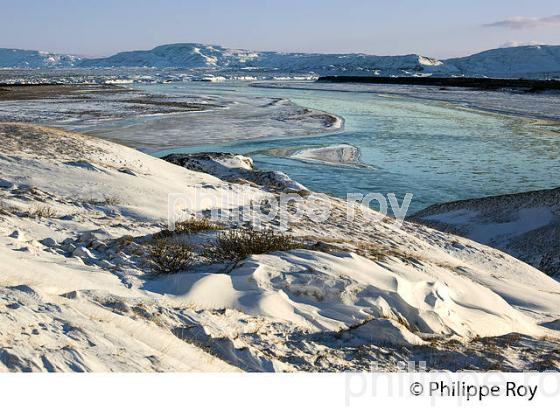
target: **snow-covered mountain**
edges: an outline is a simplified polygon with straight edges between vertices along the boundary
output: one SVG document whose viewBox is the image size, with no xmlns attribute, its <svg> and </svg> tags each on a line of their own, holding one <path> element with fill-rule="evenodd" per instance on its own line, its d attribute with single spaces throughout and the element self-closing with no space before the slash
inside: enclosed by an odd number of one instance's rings
<svg viewBox="0 0 560 410">
<path fill-rule="evenodd" d="M 560 46 L 534 45 L 536 46 L 525 46 L 495 49 L 486 51 L 466 57 L 445 60 L 443 67 L 444 71 L 450 74 L 458 74 L 468 76 L 509 77 L 543 77 L 541 78 L 556 76 L 560 75 Z"/>
<path fill-rule="evenodd" d="M 395 56 L 377 56 L 361 54 L 324 54 L 263 52 L 235 49 L 228 49 L 218 46 L 189 43 L 182 43 L 159 46 L 151 50 L 123 52 L 106 58 L 92 59 L 81 61 L 81 67 L 126 67 L 185 68 L 243 69 L 250 70 L 277 70 L 285 72 L 314 72 L 322 74 L 331 73 L 355 73 L 360 72 L 372 74 L 380 71 L 384 74 L 401 74 L 423 72 L 426 68 L 441 65 L 441 61 L 417 55 Z"/>
<path fill-rule="evenodd" d="M 0 68 L 63 68 L 75 66 L 80 60 L 80 58 L 72 55 L 59 54 L 41 51 L 16 49 L 0 48 Z"/>
<path fill-rule="evenodd" d="M 192 43 L 180 43 L 159 46 L 150 50 L 130 51 L 121 52 L 109 57 L 84 60 L 80 65 L 84 67 L 143 67 L 166 68 L 223 68 L 232 65 L 240 66 L 246 62 L 251 61 L 257 57 L 257 54 L 244 50 L 238 50 L 228 49 L 218 46 L 207 45 Z"/>
<path fill-rule="evenodd" d="M 462 75 L 469 76 L 547 78 L 560 76 L 560 46 L 526 46 L 495 49 L 465 57 L 443 60 L 439 60 L 415 54 L 396 56 L 379 56 L 363 54 L 335 54 L 264 52 L 239 49 L 230 49 L 219 46 L 194 43 L 179 43 L 159 46 L 149 50 L 129 51 L 121 52 L 109 57 L 90 59 L 44 52 L 12 49 L 0 49 L 0 67 L 33 68 L 57 68 L 74 66 L 85 68 L 136 68 L 140 67 L 161 69 L 168 68 L 207 70 L 223 73 L 238 71 L 257 73 L 262 72 L 294 73 L 324 75 L 359 75 L 400 76 L 423 75 L 450 76 Z"/>
<path fill-rule="evenodd" d="M 199 68 L 259 70 L 276 70 L 284 72 L 313 72 L 318 74 L 387 75 L 411 75 L 430 74 L 444 76 L 458 75 L 500 77 L 523 77 L 540 78 L 560 75 L 560 46 L 526 46 L 495 49 L 465 57 L 443 60 L 439 60 L 415 54 L 399 56 L 380 56 L 361 54 L 334 54 L 259 52 L 188 43 L 159 46 L 151 50 L 124 52 L 105 58 L 84 60 L 79 64 L 84 67 L 150 67 Z"/>
</svg>

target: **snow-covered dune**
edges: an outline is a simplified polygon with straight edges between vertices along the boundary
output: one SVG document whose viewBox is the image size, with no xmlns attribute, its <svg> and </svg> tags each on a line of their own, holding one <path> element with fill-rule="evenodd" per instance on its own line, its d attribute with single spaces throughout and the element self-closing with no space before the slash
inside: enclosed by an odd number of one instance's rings
<svg viewBox="0 0 560 410">
<path fill-rule="evenodd" d="M 40 126 L 0 123 L 0 368 L 7 370 L 99 371 L 104 370 L 158 371 L 173 370 L 231 371 L 357 370 L 379 361 L 380 368 L 395 369 L 396 360 L 427 360 L 429 369 L 480 368 L 539 369 L 546 356 L 549 369 L 557 367 L 557 332 L 545 327 L 560 318 L 560 284 L 537 270 L 497 250 L 413 223 L 398 224 L 365 207 L 348 222 L 345 201 L 308 191 L 297 206 L 305 210 L 331 209 L 331 217 L 319 224 L 290 212 L 290 234 L 302 240 L 302 248 L 250 256 L 234 264 L 201 262 L 176 273 L 156 275 L 149 261 L 147 248 L 166 225 L 168 193 L 176 193 L 204 199 L 184 204 L 188 213 L 207 210 L 208 203 L 218 204 L 225 213 L 236 211 L 241 205 L 270 203 L 281 194 L 272 187 L 222 181 L 218 177 L 177 166 L 114 143 L 71 132 Z M 176 240 L 203 249 L 216 239 L 216 231 L 179 235 Z M 225 230 L 238 229 L 234 223 L 224 225 Z M 239 164 L 250 164 L 244 158 L 234 158 Z M 274 229 L 279 220 L 271 220 L 269 226 Z M 536 346 L 529 354 L 526 345 Z"/>
</svg>

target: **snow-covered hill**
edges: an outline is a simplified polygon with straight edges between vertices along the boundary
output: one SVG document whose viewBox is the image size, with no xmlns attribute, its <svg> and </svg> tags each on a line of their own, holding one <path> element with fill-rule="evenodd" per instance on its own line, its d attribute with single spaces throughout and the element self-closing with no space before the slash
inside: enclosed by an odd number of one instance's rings
<svg viewBox="0 0 560 410">
<path fill-rule="evenodd" d="M 318 54 L 296 53 L 262 52 L 234 49 L 228 49 L 218 46 L 189 43 L 182 43 L 159 46 L 151 50 L 123 52 L 106 58 L 83 60 L 81 67 L 115 67 L 196 68 L 267 70 L 278 70 L 284 72 L 313 72 L 322 74 L 331 73 L 351 73 L 362 72 L 370 75 L 376 72 L 381 72 L 385 75 L 394 74 L 418 73 L 442 63 L 436 60 L 416 55 L 396 56 L 376 56 L 361 54 Z"/>
<path fill-rule="evenodd" d="M 560 188 L 466 200 L 433 205 L 416 214 L 413 218 L 437 229 L 461 235 L 483 244 L 490 245 L 526 262 L 549 275 L 560 278 Z"/>
<path fill-rule="evenodd" d="M 400 226 L 365 207 L 349 222 L 345 201 L 322 194 L 307 192 L 298 206 L 306 213 L 329 210 L 331 217 L 319 224 L 289 211 L 291 234 L 309 244 L 281 251 L 253 254 L 233 263 L 207 263 L 204 258 L 217 238 L 216 228 L 179 234 L 162 231 L 166 224 L 170 192 L 201 200 L 182 204 L 189 213 L 206 210 L 211 203 L 230 216 L 251 205 L 266 206 L 279 198 L 275 188 L 242 181 L 228 182 L 218 177 L 177 166 L 127 147 L 85 135 L 28 124 L 0 123 L 0 371 L 328 371 L 369 370 L 375 361 L 379 369 L 397 370 L 397 362 L 426 361 L 428 369 L 558 370 L 558 332 L 553 330 L 559 318 L 560 284 L 539 271 L 499 251 L 465 239 L 407 222 Z M 189 247 L 193 264 L 172 273 L 156 275 L 152 254 L 161 242 Z M 245 175 L 251 169 L 250 160 L 234 157 Z M 209 157 L 216 172 L 232 162 Z M 239 232 L 239 224 L 223 224 L 221 232 Z M 278 226 L 276 216 L 269 226 Z"/>
<path fill-rule="evenodd" d="M 525 46 L 495 49 L 486 51 L 466 57 L 450 59 L 444 61 L 443 71 L 449 74 L 456 74 L 468 76 L 486 76 L 490 77 L 525 78 L 529 77 L 542 78 L 560 76 L 560 46 L 537 45 L 533 46 Z"/>
<path fill-rule="evenodd" d="M 192 43 L 181 43 L 158 46 L 150 50 L 130 51 L 121 52 L 107 58 L 90 59 L 82 61 L 81 67 L 137 67 L 170 68 L 223 68 L 232 65 L 240 66 L 246 62 L 254 59 L 258 56 L 250 51 L 226 49 L 220 46 L 216 46 Z"/>
<path fill-rule="evenodd" d="M 0 49 L 0 67 L 33 68 L 63 68 L 67 67 L 96 68 L 152 68 L 159 69 L 172 68 L 218 72 L 226 75 L 233 72 L 253 74 L 261 72 L 325 75 L 364 75 L 397 76 L 426 75 L 449 76 L 455 75 L 501 77 L 547 78 L 560 76 L 560 46 L 527 46 L 495 49 L 465 57 L 442 60 L 426 57 L 416 54 L 393 56 L 379 56 L 363 54 L 335 54 L 264 52 L 239 49 L 230 49 L 219 46 L 194 43 L 179 43 L 159 46 L 149 50 L 125 51 L 106 58 L 89 59 L 66 55 L 34 51 L 11 49 Z"/>
<path fill-rule="evenodd" d="M 220 70 L 242 69 L 254 71 L 263 70 L 275 70 L 287 72 L 345 75 L 435 75 L 445 76 L 458 75 L 472 76 L 546 78 L 560 75 L 560 46 L 526 46 L 495 49 L 465 57 L 441 60 L 414 54 L 399 56 L 380 56 L 361 54 L 334 54 L 259 52 L 244 50 L 228 49 L 218 46 L 185 43 L 160 46 L 151 50 L 120 53 L 108 58 L 84 60 L 80 65 L 86 67 L 143 67 L 212 68 Z"/>
<path fill-rule="evenodd" d="M 0 68 L 65 68 L 75 66 L 80 60 L 80 58 L 72 55 L 60 54 L 40 51 L 16 49 L 0 48 Z"/>
</svg>

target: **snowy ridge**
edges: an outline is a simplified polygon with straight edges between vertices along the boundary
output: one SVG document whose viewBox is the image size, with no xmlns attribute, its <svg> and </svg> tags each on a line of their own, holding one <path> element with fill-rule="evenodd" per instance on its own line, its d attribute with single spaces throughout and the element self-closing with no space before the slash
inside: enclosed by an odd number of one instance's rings
<svg viewBox="0 0 560 410">
<path fill-rule="evenodd" d="M 71 55 L 53 53 L 40 51 L 15 49 L 0 48 L 0 68 L 65 68 L 75 66 L 82 58 Z"/>
<path fill-rule="evenodd" d="M 80 65 L 83 67 L 142 67 L 165 68 L 169 67 L 178 68 L 206 68 L 223 67 L 228 65 L 233 61 L 246 57 L 242 52 L 237 53 L 233 50 L 227 50 L 222 47 L 190 43 L 183 44 L 174 44 L 158 46 L 151 50 L 143 51 L 130 51 L 122 52 L 106 58 L 83 60 Z"/>
<path fill-rule="evenodd" d="M 408 76 L 428 75 L 447 76 L 471 76 L 545 78 L 560 76 L 560 46 L 525 46 L 495 49 L 464 57 L 441 60 L 415 54 L 395 56 L 381 56 L 362 54 L 287 53 L 224 48 L 220 46 L 195 43 L 178 43 L 158 46 L 150 50 L 124 51 L 108 57 L 91 59 L 43 52 L 11 49 L 0 49 L 0 67 L 35 68 L 61 68 L 74 66 L 84 68 L 153 68 L 158 69 L 173 68 L 195 70 L 209 70 L 227 73 L 243 71 L 248 73 L 268 71 L 275 71 L 281 73 L 290 73 L 324 75 L 355 75 Z"/>
<path fill-rule="evenodd" d="M 554 277 L 560 278 L 560 188 L 466 200 L 433 205 L 415 214 L 412 218 L 440 230 L 455 233 L 504 251 Z"/>
<path fill-rule="evenodd" d="M 533 46 L 523 46 L 490 50 L 469 56 L 465 57 L 445 60 L 444 68 L 446 73 L 470 76 L 480 76 L 514 78 L 524 77 L 522 78 L 532 77 L 543 78 L 560 76 L 560 46 L 538 45 Z"/>
<path fill-rule="evenodd" d="M 231 69 L 268 70 L 279 70 L 285 72 L 316 72 L 322 74 L 332 72 L 362 72 L 371 73 L 380 70 L 387 73 L 420 72 L 426 67 L 436 66 L 442 63 L 436 60 L 416 55 L 398 56 L 374 56 L 362 54 L 318 54 L 267 52 L 257 52 L 245 50 L 229 49 L 218 46 L 188 43 L 159 46 L 151 50 L 124 52 L 106 58 L 85 60 L 81 62 L 81 67 L 148 67 L 163 68 L 167 67 L 197 69 L 208 68 Z"/>
</svg>

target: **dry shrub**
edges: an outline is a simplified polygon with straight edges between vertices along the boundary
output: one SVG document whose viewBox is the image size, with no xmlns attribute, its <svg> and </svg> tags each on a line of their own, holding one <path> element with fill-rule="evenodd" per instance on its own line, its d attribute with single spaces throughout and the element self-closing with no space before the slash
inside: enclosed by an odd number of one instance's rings
<svg viewBox="0 0 560 410">
<path fill-rule="evenodd" d="M 206 256 L 210 259 L 216 261 L 238 261 L 255 254 L 264 254 L 279 251 L 286 251 L 294 249 L 306 248 L 306 244 L 292 236 L 270 230 L 241 229 L 243 230 L 230 230 L 218 234 L 216 241 L 206 252 Z"/>
<path fill-rule="evenodd" d="M 223 229 L 223 226 L 215 223 L 205 218 L 195 218 L 193 217 L 175 224 L 175 230 L 172 231 L 168 229 L 163 230 L 154 235 L 155 239 L 169 238 L 176 234 L 192 234 L 209 231 L 213 231 Z"/>
<path fill-rule="evenodd" d="M 359 255 L 367 258 L 374 261 L 382 261 L 388 258 L 393 257 L 405 261 L 415 261 L 416 259 L 412 254 L 405 251 L 401 250 L 396 247 L 391 247 L 387 245 L 382 245 L 377 243 L 369 242 L 361 242 L 356 246 L 355 252 Z"/>
<path fill-rule="evenodd" d="M 87 198 L 88 199 L 84 199 L 80 202 L 88 203 L 95 206 L 116 206 L 122 203 L 121 199 L 116 196 L 107 195 L 103 195 L 103 199 L 97 199 L 93 197 Z"/>
<path fill-rule="evenodd" d="M 192 247 L 188 244 L 180 241 L 165 239 L 157 239 L 150 243 L 149 260 L 153 263 L 155 271 L 160 274 L 165 274 L 177 272 L 185 270 L 191 267 L 194 262 L 194 258 L 195 254 Z"/>
<path fill-rule="evenodd" d="M 395 258 L 410 264 L 419 264 L 423 263 L 422 258 L 417 254 L 398 248 L 400 247 L 369 241 L 365 241 L 349 242 L 343 239 L 325 237 L 311 236 L 305 237 L 306 243 L 314 243 L 307 248 L 325 253 L 348 252 L 352 252 L 375 262 L 381 262 L 391 258 Z"/>
<path fill-rule="evenodd" d="M 190 219 L 176 223 L 175 232 L 179 234 L 189 234 L 201 232 L 206 231 L 211 231 L 223 229 L 223 226 L 215 223 L 205 218 L 190 218 Z"/>
<path fill-rule="evenodd" d="M 11 214 L 11 210 L 10 208 L 4 201 L 0 200 L 0 215 L 9 215 Z"/>
<path fill-rule="evenodd" d="M 121 199 L 115 196 L 104 195 L 102 203 L 103 204 L 107 206 L 116 206 L 122 203 Z"/>
<path fill-rule="evenodd" d="M 41 219 L 44 218 L 54 218 L 57 216 L 56 212 L 52 207 L 45 205 L 39 205 L 41 206 L 37 206 L 33 207 L 29 213 L 29 216 Z"/>
<path fill-rule="evenodd" d="M 302 190 L 295 191 L 294 194 L 301 196 L 303 198 L 308 198 L 312 193 L 311 191 L 304 189 L 300 189 Z"/>
</svg>

